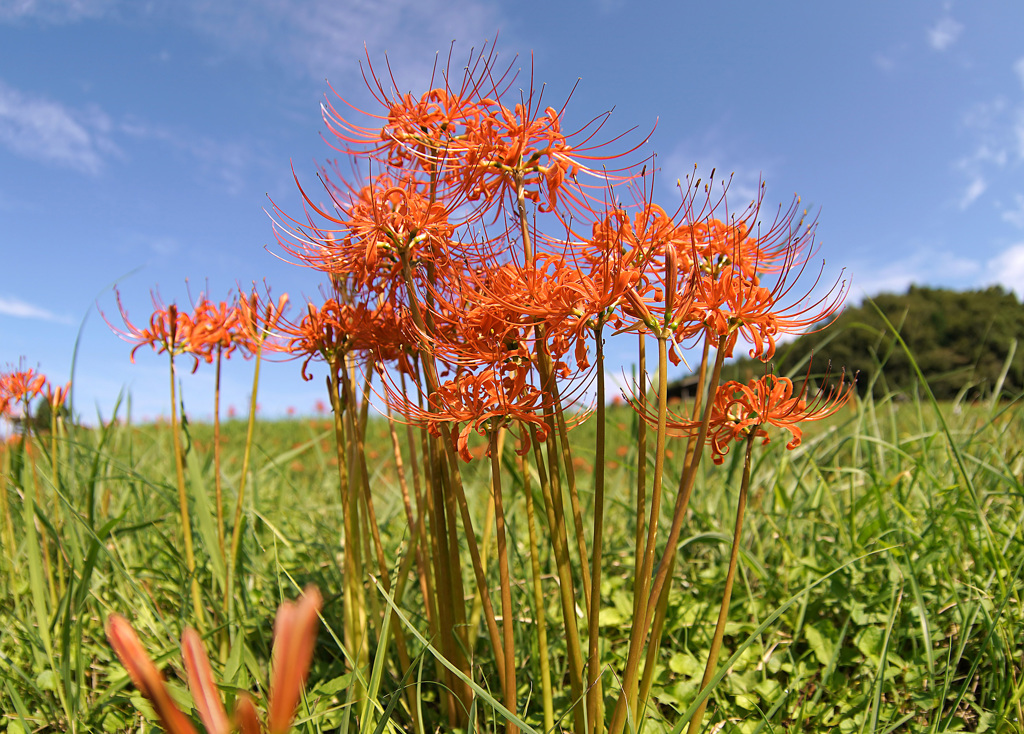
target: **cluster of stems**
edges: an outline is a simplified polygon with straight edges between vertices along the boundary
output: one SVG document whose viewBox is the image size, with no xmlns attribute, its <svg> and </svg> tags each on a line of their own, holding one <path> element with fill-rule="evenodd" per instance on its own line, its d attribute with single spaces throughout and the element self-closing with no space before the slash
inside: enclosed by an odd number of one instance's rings
<svg viewBox="0 0 1024 734">
<path fill-rule="evenodd" d="M 780 336 L 818 326 L 840 307 L 846 290 L 840 282 L 816 296 L 817 282 L 798 288 L 813 252 L 814 227 L 794 205 L 766 212 L 762 197 L 731 211 L 722 184 L 688 178 L 674 208 L 653 203 L 654 161 L 614 137 L 602 138 L 607 114 L 567 132 L 567 107 L 546 107 L 532 77 L 519 89 L 519 73 L 488 48 L 469 57 L 460 76 L 452 59 L 435 73 L 435 85 L 420 96 L 399 92 L 392 78 L 366 74 L 378 110 L 343 113 L 329 100 L 323 110 L 333 146 L 350 158 L 354 179 L 336 163 L 320 169 L 318 194 L 299 187 L 307 207 L 301 220 L 275 208 L 277 240 L 299 263 L 324 273 L 329 284 L 323 303 L 309 303 L 302 319 L 280 324 L 277 348 L 304 359 L 303 376 L 314 359 L 328 365 L 327 387 L 335 416 L 345 547 L 345 640 L 354 672 L 366 673 L 370 639 L 395 641 L 400 675 L 406 672 L 410 655 L 401 629 L 383 630 L 364 577 L 375 573 L 390 596 L 405 601 L 404 572 L 414 566 L 429 635 L 449 665 L 436 667 L 449 722 L 462 726 L 473 709 L 472 685 L 483 649 L 492 662 L 509 731 L 514 730 L 529 690 L 518 671 L 531 648 L 541 662 L 543 721 L 549 731 L 555 724 L 548 639 L 545 598 L 558 595 L 571 710 L 567 713 L 577 734 L 608 730 L 617 734 L 641 715 L 652 684 L 680 536 L 706 445 L 718 461 L 733 441 L 746 440 L 747 452 L 773 425 L 790 431 L 796 446 L 801 422 L 828 416 L 850 396 L 844 385 L 813 395 L 770 373 L 746 385 L 719 382 L 723 362 L 740 342 L 767 363 Z M 634 623 L 627 647 L 613 656 L 600 631 L 602 562 L 607 519 L 604 452 L 606 412 L 604 339 L 623 332 L 639 335 L 641 383 L 629 400 L 645 420 L 637 456 Z M 408 527 L 409 559 L 392 581 L 379 532 L 363 449 L 368 405 L 375 396 L 386 405 Z M 597 424 L 593 500 L 584 501 L 567 432 L 585 416 L 578 403 L 593 386 Z M 666 393 L 669 366 L 689 347 L 701 350 L 701 393 L 686 415 L 670 415 Z M 490 490 L 483 525 L 475 514 L 459 465 L 485 457 L 490 461 Z M 686 438 L 686 459 L 672 496 L 665 460 L 669 435 Z M 522 493 L 529 539 L 513 538 L 509 532 L 513 489 Z M 514 578 L 509 558 L 512 545 L 530 554 L 532 578 Z M 657 343 L 655 398 L 648 398 L 644 346 Z M 723 610 L 727 610 L 749 473 L 745 477 Z M 533 590 L 534 620 L 522 620 L 518 591 L 525 582 Z M 503 446 L 510 436 L 521 458 L 520 472 L 506 472 Z M 617 687 L 617 704 L 605 711 L 605 691 Z M 707 669 L 713 673 L 725 611 Z M 653 473 L 646 471 L 647 443 L 653 439 Z M 408 433 L 404 454 L 397 436 L 401 424 Z M 411 723 L 418 731 L 417 707 L 410 702 Z M 608 664 L 621 654 L 623 669 Z"/>
</svg>

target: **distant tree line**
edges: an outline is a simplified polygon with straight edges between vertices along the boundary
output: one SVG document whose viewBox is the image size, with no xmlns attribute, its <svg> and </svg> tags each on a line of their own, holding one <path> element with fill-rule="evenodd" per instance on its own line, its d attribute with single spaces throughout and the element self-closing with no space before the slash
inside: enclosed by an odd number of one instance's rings
<svg viewBox="0 0 1024 734">
<path fill-rule="evenodd" d="M 1001 393 L 1004 397 L 1024 392 L 1024 308 L 1013 293 L 996 286 L 981 290 L 961 291 L 911 286 L 906 294 L 882 294 L 846 309 L 826 326 L 779 346 L 773 361 L 776 374 L 800 377 L 810 368 L 812 377 L 818 381 L 830 370 L 832 382 L 845 370 L 847 377 L 857 372 L 857 389 L 863 396 L 870 388 L 877 398 L 892 393 L 908 394 L 919 387 L 919 379 L 901 345 L 878 312 L 882 313 L 904 339 L 937 399 L 950 400 L 962 394 L 967 400 L 989 396 L 1002 378 Z M 739 345 L 735 355 L 742 358 L 725 366 L 722 379 L 746 380 L 762 375 L 767 368 L 763 363 L 743 357 Z"/>
</svg>

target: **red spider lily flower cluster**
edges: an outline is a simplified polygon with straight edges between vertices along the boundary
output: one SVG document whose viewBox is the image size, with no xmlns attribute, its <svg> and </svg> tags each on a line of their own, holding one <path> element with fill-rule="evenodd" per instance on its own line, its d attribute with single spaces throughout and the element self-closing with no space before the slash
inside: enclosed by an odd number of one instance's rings
<svg viewBox="0 0 1024 734">
<path fill-rule="evenodd" d="M 721 465 L 732 443 L 752 437 L 761 438 L 764 445 L 770 442 L 769 425 L 789 432 L 790 438 L 785 447 L 790 450 L 797 448 L 802 442 L 802 423 L 826 419 L 847 405 L 854 393 L 855 384 L 842 375 L 837 384 L 810 392 L 810 372 L 798 391 L 791 379 L 770 373 L 746 383 L 731 381 L 719 385 L 715 393 L 710 416 L 708 434 L 714 462 Z M 667 430 L 676 435 L 696 435 L 701 421 L 672 414 L 666 425 Z M 640 415 L 652 426 L 657 425 L 657 418 L 651 406 L 635 398 L 631 403 Z M 827 374 L 822 382 L 827 383 L 829 379 Z"/>
<path fill-rule="evenodd" d="M 152 294 L 154 309 L 147 328 L 133 324 L 121 300 L 120 293 L 115 290 L 118 307 L 125 329 L 119 329 L 107 321 L 108 325 L 124 340 L 134 345 L 130 356 L 133 363 L 137 351 L 144 346 L 150 346 L 159 354 L 169 353 L 173 356 L 187 354 L 194 359 L 193 372 L 201 360 L 211 364 L 218 356 L 228 359 L 237 348 L 247 358 L 256 352 L 259 345 L 276 325 L 287 302 L 286 294 L 276 305 L 272 303 L 262 308 L 256 295 L 216 303 L 201 295 L 189 313 L 179 309 L 176 304 L 164 305 L 156 294 Z"/>
<path fill-rule="evenodd" d="M 34 397 L 40 395 L 47 383 L 46 376 L 31 369 L 15 370 L 5 373 L 0 373 L 0 416 L 9 415 L 16 404 L 30 400 Z"/>
<path fill-rule="evenodd" d="M 479 429 L 499 418 L 537 423 L 554 408 L 551 379 L 571 382 L 557 391 L 571 399 L 585 380 L 601 325 L 668 338 L 677 364 L 683 348 L 703 340 L 730 356 L 741 339 L 751 344 L 750 355 L 770 361 L 780 335 L 803 331 L 825 320 L 843 303 L 846 285 L 837 283 L 821 298 L 797 286 L 813 252 L 814 222 L 805 222 L 797 202 L 766 217 L 762 192 L 750 206 L 730 213 L 725 194 L 711 183 L 690 182 L 674 212 L 652 203 L 653 179 L 644 160 L 626 161 L 639 148 L 615 149 L 620 138 L 599 139 L 607 114 L 568 132 L 566 106 L 547 107 L 531 78 L 525 91 L 513 90 L 518 71 L 498 66 L 494 48 L 470 56 L 460 77 L 450 58 L 436 85 L 418 97 L 400 93 L 370 70 L 368 85 L 381 111 L 351 110 L 368 122 L 351 121 L 328 101 L 322 112 L 336 148 L 359 163 L 367 179 L 350 183 L 336 165 L 320 169 L 321 196 L 300 188 L 307 209 L 302 220 L 275 209 L 275 229 L 280 245 L 300 263 L 328 274 L 334 290 L 322 305 L 310 305 L 300 322 L 283 326 L 283 348 L 304 357 L 303 376 L 312 358 L 323 359 L 337 372 L 350 356 L 421 377 L 419 399 L 392 385 L 383 392 L 393 408 L 437 431 L 442 423 Z M 451 432 L 463 457 L 467 430 Z"/>
<path fill-rule="evenodd" d="M 809 381 L 805 381 L 800 390 L 795 392 L 793 382 L 788 378 L 768 374 L 745 384 L 734 381 L 723 383 L 717 390 L 711 416 L 710 431 L 711 443 L 715 464 L 722 463 L 732 441 L 745 439 L 752 435 L 763 439 L 762 444 L 769 444 L 770 438 L 766 428 L 772 426 L 788 431 L 791 436 L 785 447 L 791 450 L 799 446 L 802 440 L 801 423 L 822 420 L 834 414 L 849 402 L 855 386 L 842 378 L 837 386 L 820 390 L 812 395 L 807 394 Z"/>
<path fill-rule="evenodd" d="M 684 203 L 671 219 L 655 206 L 638 214 L 634 226 L 623 225 L 619 236 L 650 255 L 634 293 L 628 295 L 626 310 L 637 322 L 635 329 L 670 335 L 673 363 L 680 362 L 679 346 L 704 337 L 730 357 L 740 337 L 751 344 L 750 355 L 765 361 L 772 360 L 779 336 L 799 333 L 824 322 L 842 306 L 847 291 L 845 282 L 836 282 L 824 295 L 815 296 L 821 273 L 808 288 L 796 288 L 813 254 L 815 221 L 806 222 L 797 198 L 788 209 L 780 208 L 768 222 L 763 219 L 764 185 L 760 186 L 758 198 L 736 216 L 729 213 L 724 192 L 716 194 L 711 183 L 694 182 L 683 192 Z M 724 218 L 719 218 L 718 209 L 724 209 Z"/>
<path fill-rule="evenodd" d="M 70 390 L 70 382 L 62 386 L 53 385 L 45 375 L 30 368 L 26 369 L 22 367 L 16 369 L 12 367 L 6 372 L 0 372 L 0 417 L 11 417 L 18 405 L 29 402 L 37 396 L 44 395 L 51 408 L 55 410 L 64 404 Z"/>
<path fill-rule="evenodd" d="M 311 662 L 316 639 L 322 598 L 316 587 L 308 587 L 297 602 L 284 602 L 279 608 L 275 623 L 266 727 L 261 724 L 253 700 L 244 692 L 237 697 L 233 719 L 226 714 L 200 635 L 188 627 L 182 635 L 182 649 L 185 672 L 195 708 L 207 732 L 211 734 L 228 734 L 236 730 L 244 734 L 283 734 L 289 730 Z M 151 703 L 165 730 L 172 734 L 197 734 L 189 718 L 175 704 L 168 691 L 161 674 L 152 661 L 129 622 L 115 613 L 106 620 L 108 639 L 136 687 Z"/>
<path fill-rule="evenodd" d="M 279 317 L 275 322 L 276 350 L 304 358 L 301 369 L 302 376 L 307 381 L 313 378 L 308 372 L 309 363 L 315 359 L 326 362 L 334 372 L 341 371 L 348 357 L 354 357 L 363 362 L 379 358 L 393 363 L 407 372 L 411 371 L 408 351 L 413 341 L 411 324 L 388 303 L 374 309 L 365 305 L 340 302 L 335 298 L 328 298 L 320 307 L 308 302 L 306 312 L 300 321 L 294 323 Z"/>
</svg>

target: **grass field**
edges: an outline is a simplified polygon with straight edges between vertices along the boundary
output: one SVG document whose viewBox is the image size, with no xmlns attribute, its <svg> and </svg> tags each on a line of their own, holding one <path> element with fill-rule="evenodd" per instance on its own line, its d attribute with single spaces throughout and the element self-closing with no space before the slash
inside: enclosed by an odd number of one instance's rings
<svg viewBox="0 0 1024 734">
<path fill-rule="evenodd" d="M 1018 404 L 953 408 L 912 400 L 852 403 L 826 422 L 809 429 L 802 446 L 788 453 L 780 439 L 755 450 L 739 568 L 720 660 L 730 662 L 712 693 L 705 729 L 744 732 L 1021 731 L 1024 690 L 1024 542 L 1024 423 Z M 184 626 L 197 624 L 183 558 L 170 426 L 114 424 L 101 429 L 66 428 L 55 444 L 47 434 L 9 441 L 2 454 L 3 544 L 0 605 L 0 728 L 10 732 L 145 731 L 156 719 L 104 639 L 103 622 L 114 611 L 130 618 L 185 711 L 191 707 L 177 642 Z M 207 617 L 204 632 L 222 694 L 230 701 L 239 689 L 262 692 L 268 678 L 274 609 L 312 582 L 324 593 L 323 623 L 296 725 L 301 732 L 344 731 L 368 726 L 352 703 L 361 687 L 349 669 L 342 639 L 344 569 L 336 456 L 329 419 L 257 423 L 234 598 L 237 611 L 230 635 L 224 626 L 222 556 L 216 552 L 212 434 L 209 425 L 188 426 L 185 465 L 196 544 L 196 572 Z M 736 448 L 719 469 L 702 463 L 675 568 L 648 708 L 641 722 L 644 732 L 679 731 L 698 692 L 726 573 L 743 452 Z M 539 550 L 542 607 L 530 589 L 531 565 L 521 464 L 509 441 L 503 456 L 517 658 L 519 715 L 531 728 L 542 730 L 536 627 L 545 624 L 556 717 L 571 709 L 553 554 L 545 544 Z M 635 415 L 624 405 L 608 412 L 607 488 L 600 606 L 601 658 L 606 706 L 613 706 L 624 641 L 631 630 L 635 519 L 631 497 L 638 464 Z M 396 731 L 411 730 L 410 700 L 422 731 L 449 731 L 437 679 L 436 638 L 429 650 L 413 631 L 429 635 L 419 585 L 409 582 L 397 604 L 412 666 L 403 674 L 390 646 L 373 664 L 372 698 L 380 707 L 371 725 Z M 385 419 L 369 420 L 365 454 L 384 551 L 393 579 L 408 551 L 410 534 Z M 490 695 L 478 695 L 470 723 L 486 731 L 504 726 L 494 707 L 500 698 L 494 661 L 475 600 L 468 599 L 471 676 Z M 593 512 L 594 421 L 570 433 L 584 515 Z M 230 516 L 242 463 L 245 423 L 225 423 L 222 439 L 225 515 Z M 489 461 L 465 464 L 462 475 L 477 528 L 488 527 Z M 390 609 L 369 577 L 364 584 L 371 621 Z M 489 574 L 497 575 L 491 528 L 479 536 Z M 669 443 L 668 477 L 678 476 L 682 446 Z M 555 726 L 572 728 L 566 715 Z"/>
</svg>

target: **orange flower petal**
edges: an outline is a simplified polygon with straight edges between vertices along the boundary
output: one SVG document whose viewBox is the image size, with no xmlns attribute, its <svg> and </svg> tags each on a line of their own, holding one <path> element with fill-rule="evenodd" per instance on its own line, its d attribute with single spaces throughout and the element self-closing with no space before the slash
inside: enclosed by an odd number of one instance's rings
<svg viewBox="0 0 1024 734">
<path fill-rule="evenodd" d="M 297 602 L 284 602 L 279 609 L 274 629 L 275 639 L 272 656 L 272 670 L 269 696 L 268 729 L 271 734 L 285 734 L 289 729 L 311 661 L 316 638 L 319 619 L 318 613 L 322 605 L 322 597 L 315 587 L 309 586 Z"/>
<path fill-rule="evenodd" d="M 137 635 L 127 620 L 115 614 L 107 618 L 107 638 L 138 689 L 149 700 L 166 730 L 171 734 L 197 734 L 189 719 L 176 707 L 171 698 L 160 673 L 144 649 Z"/>
<path fill-rule="evenodd" d="M 189 690 L 192 694 L 195 707 L 204 726 L 209 734 L 229 734 L 231 728 L 226 712 L 223 707 L 206 652 L 203 647 L 199 634 L 191 628 L 186 628 L 182 636 L 182 650 L 185 669 L 187 674 Z"/>
</svg>

